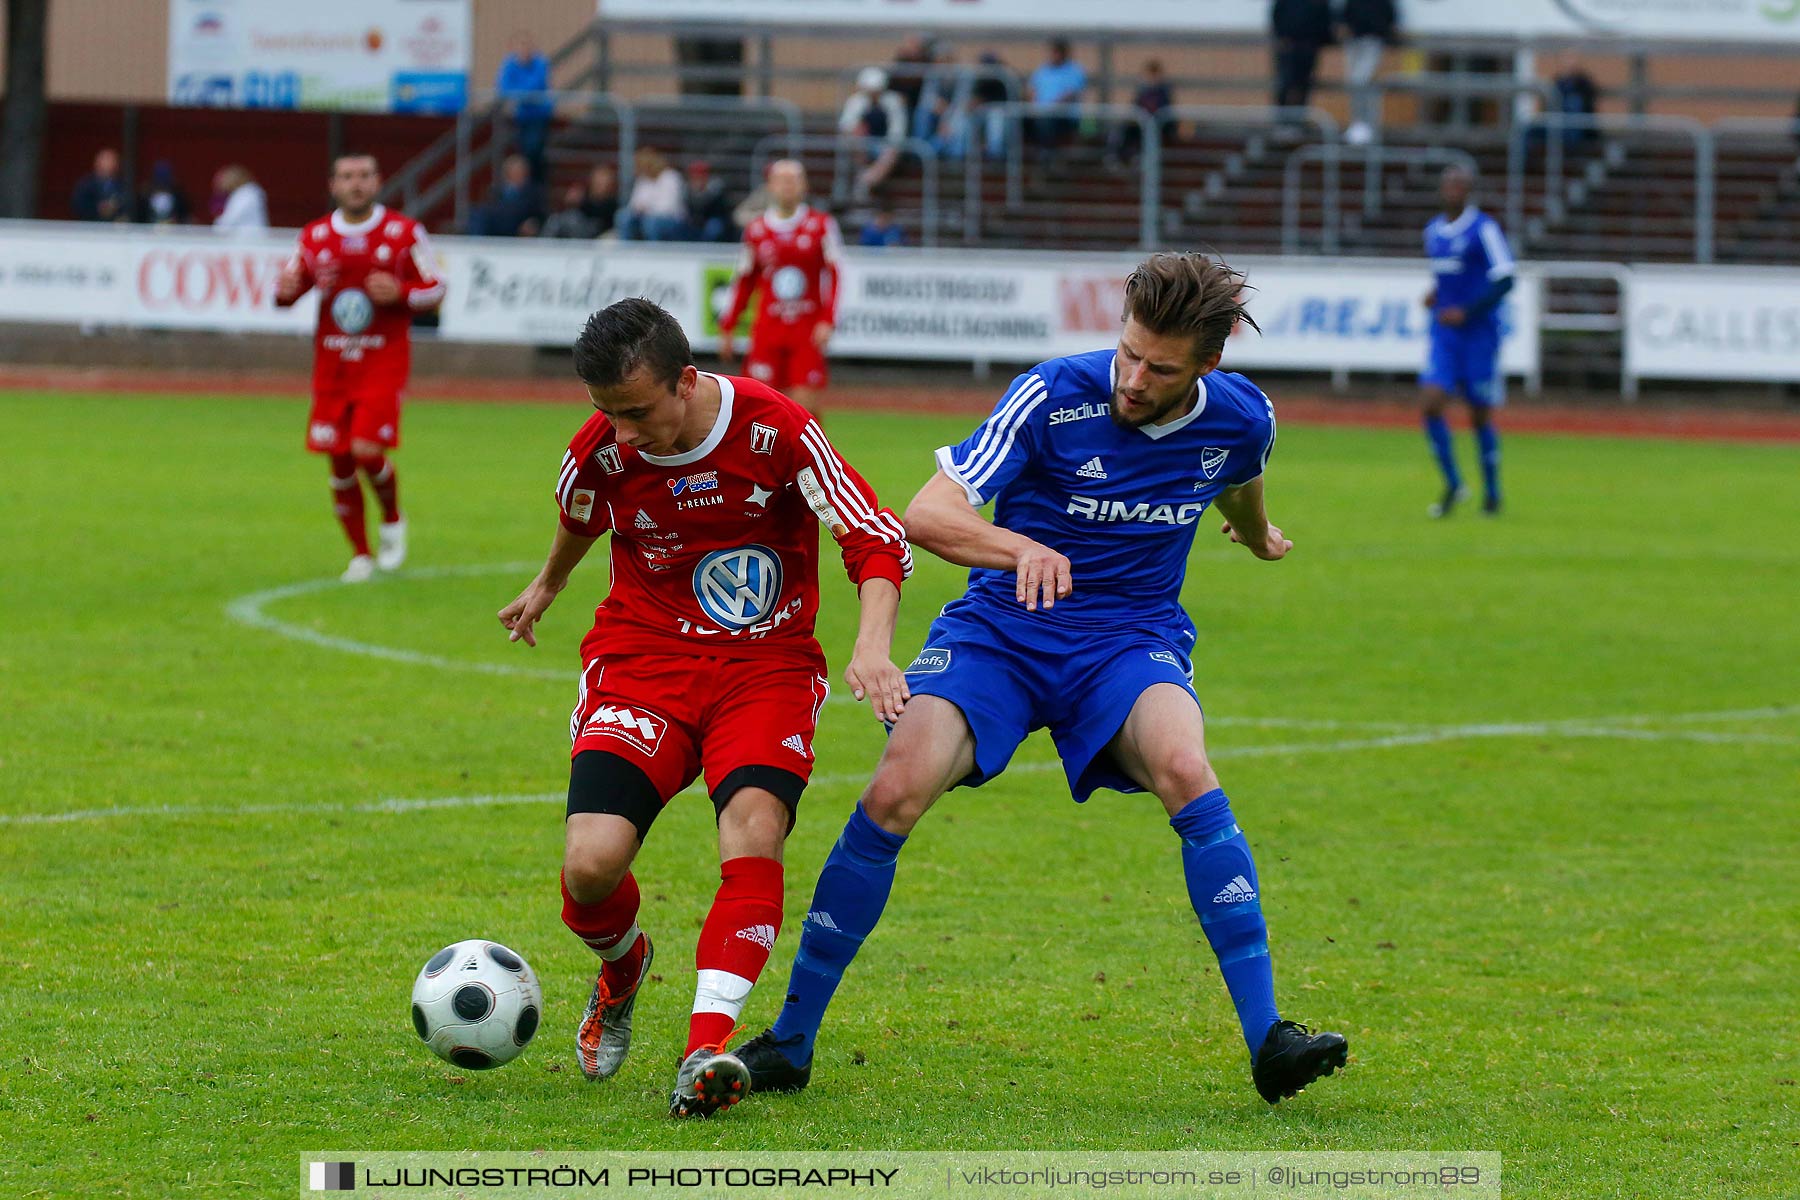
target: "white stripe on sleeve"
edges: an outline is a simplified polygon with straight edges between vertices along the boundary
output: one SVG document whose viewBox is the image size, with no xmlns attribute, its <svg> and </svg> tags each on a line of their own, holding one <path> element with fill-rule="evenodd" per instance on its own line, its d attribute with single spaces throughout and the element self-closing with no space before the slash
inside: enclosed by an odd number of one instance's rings
<svg viewBox="0 0 1800 1200">
<path fill-rule="evenodd" d="M 1480 225 L 1480 237 L 1490 263 L 1487 279 L 1495 280 L 1512 275 L 1515 263 L 1512 254 L 1504 236 L 1497 224 L 1491 221 L 1483 221 Z"/>
<path fill-rule="evenodd" d="M 1039 376 L 1031 375 L 1018 387 L 984 423 L 981 439 L 963 462 L 956 464 L 957 475 L 962 478 L 971 478 L 983 468 L 986 458 L 1004 436 L 1003 430 L 1024 404 L 1028 403 L 1034 395 L 1044 390 L 1044 384 Z"/>
</svg>

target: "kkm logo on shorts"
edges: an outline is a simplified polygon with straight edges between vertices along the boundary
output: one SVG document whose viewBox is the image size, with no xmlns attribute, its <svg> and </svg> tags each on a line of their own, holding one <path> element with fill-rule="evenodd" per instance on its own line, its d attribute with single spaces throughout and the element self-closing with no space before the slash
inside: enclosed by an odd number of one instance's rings
<svg viewBox="0 0 1800 1200">
<path fill-rule="evenodd" d="M 667 720 L 639 708 L 601 704 L 588 718 L 582 729 L 582 736 L 605 736 L 618 738 L 629 743 L 647 755 L 654 755 L 667 728 Z"/>
<path fill-rule="evenodd" d="M 905 671 L 904 674 L 924 674 L 939 673 L 947 669 L 951 662 L 952 652 L 946 648 L 927 647 L 922 649 Z"/>
<path fill-rule="evenodd" d="M 729 630 L 747 629 L 768 619 L 774 611 L 782 592 L 782 569 L 779 557 L 765 546 L 752 545 L 733 549 L 712 552 L 703 558 L 694 571 L 693 587 L 700 608 L 710 620 Z"/>
</svg>

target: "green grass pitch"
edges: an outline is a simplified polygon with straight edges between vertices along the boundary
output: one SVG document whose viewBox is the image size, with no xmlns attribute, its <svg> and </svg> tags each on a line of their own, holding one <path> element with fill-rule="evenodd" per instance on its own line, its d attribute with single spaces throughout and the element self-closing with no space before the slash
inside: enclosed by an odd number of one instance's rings
<svg viewBox="0 0 1800 1200">
<path fill-rule="evenodd" d="M 806 1094 L 759 1098 L 710 1123 L 671 1123 L 664 1106 L 692 992 L 692 941 L 718 877 L 709 804 L 685 798 L 656 827 L 638 864 L 659 970 L 640 1003 L 633 1059 L 610 1085 L 586 1085 L 569 1046 L 595 963 L 559 924 L 556 878 L 576 644 L 605 581 L 599 550 L 549 616 L 536 652 L 506 642 L 492 614 L 522 586 L 550 541 L 557 463 L 584 410 L 574 389 L 567 406 L 414 405 L 398 461 L 414 537 L 410 570 L 362 589 L 302 584 L 335 576 L 347 555 L 328 513 L 323 464 L 301 453 L 301 401 L 22 394 L 1 395 L 0 940 L 0 1177 L 10 1195 L 288 1194 L 303 1149 L 1499 1149 L 1513 1196 L 1777 1196 L 1800 1189 L 1800 1063 L 1793 1036 L 1800 961 L 1800 464 L 1793 448 L 1519 436 L 1506 443 L 1511 506 L 1504 519 L 1424 519 L 1435 484 L 1423 442 L 1411 432 L 1286 427 L 1268 477 L 1271 512 L 1297 543 L 1288 562 L 1260 564 L 1203 524 L 1184 596 L 1202 631 L 1195 662 L 1214 758 L 1259 858 L 1284 1014 L 1348 1034 L 1351 1068 L 1272 1110 L 1254 1095 L 1231 1008 L 1184 893 L 1175 841 L 1153 799 L 1107 793 L 1073 806 L 1039 734 L 995 785 L 946 797 L 906 849 L 889 913 L 840 990 Z M 458 1072 L 423 1051 L 406 1017 L 412 975 L 435 948 L 467 936 L 495 937 L 528 955 L 547 990 L 544 1031 L 519 1062 L 491 1074 Z M 787 923 L 745 1021 L 758 1030 L 774 1015 L 813 880 L 883 742 L 866 712 L 828 706 L 818 775 L 789 848 Z M 830 434 L 898 509 L 968 419 L 832 413 Z M 904 665 L 961 573 L 921 552 L 895 652 Z M 828 552 L 822 637 L 838 683 L 853 629 L 854 601 Z"/>
</svg>

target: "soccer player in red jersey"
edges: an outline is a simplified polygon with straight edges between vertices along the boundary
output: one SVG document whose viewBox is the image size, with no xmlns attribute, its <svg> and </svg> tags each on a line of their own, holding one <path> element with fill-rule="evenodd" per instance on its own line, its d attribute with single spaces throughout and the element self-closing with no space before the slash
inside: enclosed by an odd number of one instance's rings
<svg viewBox="0 0 1800 1200">
<path fill-rule="evenodd" d="M 722 358 L 729 362 L 736 354 L 734 327 L 756 293 L 761 293 L 743 371 L 756 380 L 786 392 L 810 412 L 817 412 L 820 392 L 829 382 L 824 351 L 835 325 L 842 240 L 835 218 L 806 204 L 806 175 L 800 162 L 786 158 L 770 165 L 766 179 L 772 205 L 746 227 L 740 264 L 727 310 L 720 316 Z"/>
<path fill-rule="evenodd" d="M 749 1071 L 724 1046 L 775 941 L 783 913 L 783 846 L 814 763 L 812 739 L 828 689 L 825 658 L 813 632 L 818 602 L 819 523 L 831 531 L 860 600 L 860 625 L 845 680 L 882 720 L 896 719 L 910 693 L 889 654 L 902 582 L 912 568 L 905 530 L 799 404 L 754 380 L 698 372 L 680 324 L 648 299 L 625 299 L 592 316 L 575 345 L 575 366 L 595 409 L 565 453 L 556 492 L 561 515 L 546 564 L 529 586 L 497 615 L 513 639 L 536 645 L 533 629 L 600 535 L 611 532 L 611 585 L 582 644 L 583 674 L 571 725 L 573 743 L 562 876 L 563 920 L 603 961 L 577 1037 L 578 1061 L 589 1080 L 617 1073 L 629 1051 L 633 1007 L 654 951 L 638 925 L 639 888 L 629 868 L 662 806 L 702 774 L 716 810 L 722 881 L 697 942 L 698 979 L 686 1051 L 669 1105 L 672 1116 L 709 1115 L 748 1093 Z"/>
<path fill-rule="evenodd" d="M 377 569 L 397 569 L 406 557 L 406 525 L 398 504 L 396 474 L 387 453 L 399 444 L 400 398 L 410 371 L 410 331 L 413 314 L 439 306 L 445 293 L 422 225 L 376 202 L 382 180 L 374 156 L 354 152 L 335 159 L 329 185 L 338 209 L 306 226 L 277 283 L 276 305 L 289 307 L 315 285 L 321 292 L 314 344 L 313 403 L 308 423 L 307 450 L 329 456 L 334 511 L 351 544 L 354 554 L 342 577 L 345 582 L 366 582 Z M 370 552 L 359 473 L 366 479 L 382 509 L 377 555 Z"/>
</svg>

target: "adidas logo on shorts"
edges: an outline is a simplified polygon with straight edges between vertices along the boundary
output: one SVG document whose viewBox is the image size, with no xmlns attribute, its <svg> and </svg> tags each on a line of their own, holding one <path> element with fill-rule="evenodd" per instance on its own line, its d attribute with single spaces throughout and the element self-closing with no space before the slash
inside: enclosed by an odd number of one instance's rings
<svg viewBox="0 0 1800 1200">
<path fill-rule="evenodd" d="M 1235 904 L 1255 901 L 1258 894 L 1243 875 L 1238 875 L 1214 896 L 1212 902 L 1216 904 Z"/>
<path fill-rule="evenodd" d="M 801 735 L 795 734 L 784 738 L 781 745 L 799 755 L 810 757 L 808 749 Z"/>
<path fill-rule="evenodd" d="M 1099 457 L 1094 456 L 1074 472 L 1080 477 L 1100 480 L 1104 480 L 1108 477 Z"/>
<path fill-rule="evenodd" d="M 766 949 L 771 951 L 777 934 L 773 925 L 767 924 L 757 924 L 737 931 L 735 936 L 752 942 Z"/>
</svg>

